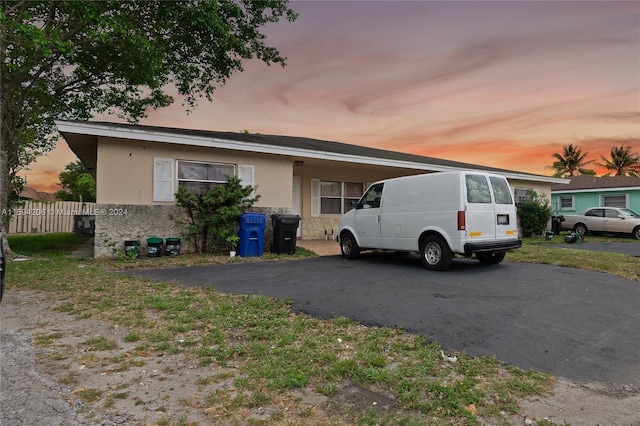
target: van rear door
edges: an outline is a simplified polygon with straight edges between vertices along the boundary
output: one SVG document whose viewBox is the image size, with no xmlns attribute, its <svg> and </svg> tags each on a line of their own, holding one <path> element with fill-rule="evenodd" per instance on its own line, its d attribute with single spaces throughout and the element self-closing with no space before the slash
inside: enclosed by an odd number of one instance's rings
<svg viewBox="0 0 640 426">
<path fill-rule="evenodd" d="M 496 230 L 496 212 L 491 193 L 489 181 L 485 175 L 468 173 L 465 176 L 466 195 L 467 199 L 465 215 L 466 219 L 465 225 L 468 238 L 471 243 L 491 240 L 495 240 Z"/>
<path fill-rule="evenodd" d="M 490 176 L 489 178 L 494 196 L 496 216 L 496 222 L 495 235 L 496 239 L 507 238 L 513 238 L 517 236 L 516 229 L 516 211 L 509 185 L 505 178 L 497 176 Z"/>
</svg>

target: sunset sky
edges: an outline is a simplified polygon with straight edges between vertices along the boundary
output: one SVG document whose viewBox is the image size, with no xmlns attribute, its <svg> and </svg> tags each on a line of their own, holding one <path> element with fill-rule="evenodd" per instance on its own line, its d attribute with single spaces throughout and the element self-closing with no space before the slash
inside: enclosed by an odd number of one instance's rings
<svg viewBox="0 0 640 426">
<path fill-rule="evenodd" d="M 172 107 L 151 112 L 140 124 L 199 129 L 299 136 L 362 145 L 551 176 L 552 153 L 562 152 L 562 145 L 573 143 L 589 154 L 588 158 L 600 161 L 601 154 L 608 158 L 612 145 L 631 145 L 634 152 L 640 154 L 640 2 L 588 1 L 441 1 L 291 1 L 290 6 L 301 14 L 295 23 L 283 21 L 267 28 L 267 42 L 287 57 L 287 67 L 267 66 L 258 61 L 246 63 L 244 72 L 235 75 L 216 92 L 213 103 L 202 101 L 194 112 L 186 115 L 178 97 Z M 44 191 L 55 191 L 58 175 L 66 164 L 77 159 L 63 141 L 49 156 L 36 162 L 26 174 L 29 185 Z M 115 117 L 98 117 L 113 122 Z"/>
</svg>

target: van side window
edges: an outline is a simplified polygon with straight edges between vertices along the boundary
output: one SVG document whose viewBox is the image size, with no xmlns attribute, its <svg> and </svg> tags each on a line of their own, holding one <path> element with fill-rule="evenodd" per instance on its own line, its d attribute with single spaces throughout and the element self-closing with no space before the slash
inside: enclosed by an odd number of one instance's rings
<svg viewBox="0 0 640 426">
<path fill-rule="evenodd" d="M 359 204 L 359 207 L 364 208 L 379 208 L 384 184 L 380 183 L 381 184 L 376 184 L 370 187 L 369 189 L 362 198 Z"/>
<path fill-rule="evenodd" d="M 471 203 L 491 203 L 491 198 L 489 186 L 487 181 L 485 177 L 481 175 L 476 175 L 468 174 L 465 175 L 467 192 L 467 201 Z"/>
<path fill-rule="evenodd" d="M 507 183 L 505 179 L 497 177 L 491 176 L 490 179 L 493 189 L 496 204 L 513 204 L 511 192 Z"/>
</svg>

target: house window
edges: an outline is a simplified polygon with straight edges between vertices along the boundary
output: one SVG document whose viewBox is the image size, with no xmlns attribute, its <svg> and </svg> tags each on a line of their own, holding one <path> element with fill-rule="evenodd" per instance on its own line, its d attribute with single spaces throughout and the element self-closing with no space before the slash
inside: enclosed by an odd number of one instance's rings
<svg viewBox="0 0 640 426">
<path fill-rule="evenodd" d="M 225 183 L 227 176 L 235 176 L 235 166 L 231 164 L 209 163 L 186 161 L 178 160 L 177 175 L 178 185 L 185 187 L 192 193 L 197 193 L 207 191 L 214 185 Z"/>
<path fill-rule="evenodd" d="M 533 189 L 531 188 L 514 188 L 514 200 L 516 204 L 522 201 L 526 201 L 531 200 L 531 197 Z"/>
<path fill-rule="evenodd" d="M 572 196 L 559 196 L 558 199 L 558 210 L 574 210 L 574 197 Z"/>
<path fill-rule="evenodd" d="M 327 215 L 340 215 L 351 209 L 352 202 L 357 202 L 362 195 L 363 191 L 363 184 L 354 182 L 326 181 L 320 181 L 320 214 Z"/>
<path fill-rule="evenodd" d="M 628 207 L 627 202 L 627 195 L 602 195 L 602 206 L 607 207 L 611 207 L 626 208 Z"/>
</svg>

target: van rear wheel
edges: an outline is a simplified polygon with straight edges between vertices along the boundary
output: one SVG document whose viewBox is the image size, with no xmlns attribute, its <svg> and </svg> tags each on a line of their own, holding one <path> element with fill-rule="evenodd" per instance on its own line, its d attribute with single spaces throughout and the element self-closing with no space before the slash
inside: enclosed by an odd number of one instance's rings
<svg viewBox="0 0 640 426">
<path fill-rule="evenodd" d="M 449 268 L 453 259 L 453 254 L 446 242 L 441 237 L 434 235 L 428 236 L 421 242 L 420 249 L 421 260 L 423 265 L 426 269 L 442 271 Z"/>
<path fill-rule="evenodd" d="M 347 232 L 341 236 L 340 245 L 342 256 L 348 259 L 354 259 L 358 258 L 360 253 L 360 249 L 355 239 L 351 233 Z"/>
<path fill-rule="evenodd" d="M 490 252 L 488 253 L 476 253 L 476 257 L 481 263 L 486 264 L 498 264 L 504 260 L 506 253 L 504 252 Z"/>
</svg>

